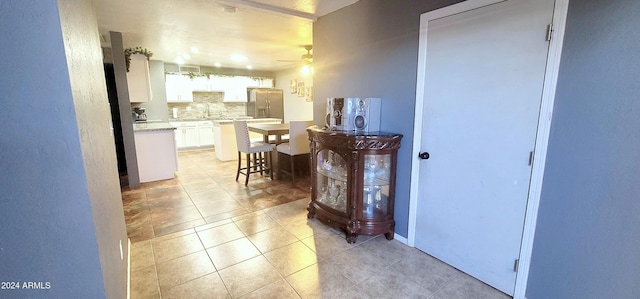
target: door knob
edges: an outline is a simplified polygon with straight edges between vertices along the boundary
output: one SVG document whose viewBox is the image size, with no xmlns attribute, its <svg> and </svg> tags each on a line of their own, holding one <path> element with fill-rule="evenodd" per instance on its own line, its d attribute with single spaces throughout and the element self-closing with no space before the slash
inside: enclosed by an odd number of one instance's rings
<svg viewBox="0 0 640 299">
<path fill-rule="evenodd" d="M 430 156 L 428 152 L 421 152 L 422 153 L 419 153 L 418 157 L 421 159 L 425 159 L 423 160 L 429 159 Z"/>
</svg>

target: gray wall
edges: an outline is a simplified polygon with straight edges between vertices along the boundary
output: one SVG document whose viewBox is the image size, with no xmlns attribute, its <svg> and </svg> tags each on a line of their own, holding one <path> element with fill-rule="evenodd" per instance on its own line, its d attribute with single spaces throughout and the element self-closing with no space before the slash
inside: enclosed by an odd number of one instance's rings
<svg viewBox="0 0 640 299">
<path fill-rule="evenodd" d="M 424 1 L 404 0 L 400 1 L 369 0 L 361 1 L 335 12 L 319 18 L 314 24 L 314 120 L 317 125 L 324 125 L 326 97 L 382 97 L 381 130 L 404 134 L 398 158 L 395 211 L 396 233 L 407 238 L 408 228 L 409 197 L 416 83 L 420 14 L 461 1 Z"/>
<path fill-rule="evenodd" d="M 640 298 L 640 72 L 640 2 L 636 0 L 603 1 L 599 0 L 570 1 L 567 27 L 557 89 L 550 139 L 527 294 L 528 299 L 543 298 Z"/>
<path fill-rule="evenodd" d="M 110 136 L 109 113 L 97 27 L 91 1 L 46 1 L 0 0 L 0 40 L 6 41 L 0 51 L 0 92 L 3 110 L 0 122 L 3 132 L 0 136 L 0 168 L 3 172 L 0 187 L 0 281 L 42 282 L 49 290 L 15 290 L 9 295 L 7 290 L 0 291 L 0 296 L 39 298 L 126 298 L 126 260 L 120 260 L 119 241 L 124 241 L 124 253 L 126 258 L 126 233 L 120 196 L 113 137 Z"/>
</svg>

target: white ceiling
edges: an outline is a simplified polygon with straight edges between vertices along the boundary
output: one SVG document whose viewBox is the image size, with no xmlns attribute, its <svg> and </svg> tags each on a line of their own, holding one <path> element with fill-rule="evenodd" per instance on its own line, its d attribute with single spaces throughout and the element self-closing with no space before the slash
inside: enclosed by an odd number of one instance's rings
<svg viewBox="0 0 640 299">
<path fill-rule="evenodd" d="M 184 65 L 212 66 L 218 61 L 223 68 L 243 68 L 251 64 L 254 70 L 275 71 L 295 66 L 293 62 L 280 62 L 276 60 L 298 60 L 307 51 L 300 46 L 312 44 L 312 22 L 319 17 L 359 1 L 357 0 L 207 0 L 94 0 L 100 34 L 104 41 L 102 46 L 109 46 L 109 31 L 122 32 L 124 48 L 140 46 L 154 52 L 153 59 L 175 64 L 177 57 L 188 54 L 191 59 L 185 59 Z M 241 54 L 248 58 L 244 63 L 231 60 L 231 54 Z M 234 15 L 224 11 L 233 8 L 237 8 Z M 192 47 L 198 48 L 198 53 L 191 52 Z"/>
</svg>

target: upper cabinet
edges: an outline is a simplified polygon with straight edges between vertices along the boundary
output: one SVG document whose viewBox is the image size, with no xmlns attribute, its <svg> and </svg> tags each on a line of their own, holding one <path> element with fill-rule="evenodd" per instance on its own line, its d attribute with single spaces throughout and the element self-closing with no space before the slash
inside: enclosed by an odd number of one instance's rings
<svg viewBox="0 0 640 299">
<path fill-rule="evenodd" d="M 225 102 L 247 102 L 247 87 L 253 86 L 253 80 L 248 77 L 244 77 L 239 76 L 235 77 L 227 77 L 224 92 L 225 92 L 223 100 Z"/>
<path fill-rule="evenodd" d="M 193 102 L 193 94 L 192 83 L 191 79 L 187 76 L 182 75 L 178 74 L 166 74 L 166 96 L 167 102 Z"/>
<path fill-rule="evenodd" d="M 167 102 L 193 102 L 193 92 L 224 92 L 223 102 L 247 102 L 247 87 L 273 88 L 273 78 L 261 78 L 242 76 L 227 76 L 214 74 L 190 76 L 185 74 L 173 73 L 168 73 L 166 76 L 166 92 Z"/>
<path fill-rule="evenodd" d="M 148 63 L 147 57 L 141 54 L 134 54 L 130 56 L 130 65 L 129 70 L 127 73 L 127 80 L 130 102 L 148 102 L 152 100 L 152 94 L 150 80 L 149 61 Z"/>
</svg>

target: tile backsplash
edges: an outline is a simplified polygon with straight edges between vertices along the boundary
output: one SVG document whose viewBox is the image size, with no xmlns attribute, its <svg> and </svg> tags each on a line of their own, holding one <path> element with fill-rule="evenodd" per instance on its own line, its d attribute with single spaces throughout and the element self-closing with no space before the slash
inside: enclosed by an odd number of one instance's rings
<svg viewBox="0 0 640 299">
<path fill-rule="evenodd" d="M 229 119 L 246 115 L 246 103 L 223 102 L 224 92 L 193 92 L 193 102 L 183 103 L 168 103 L 168 111 L 169 119 L 174 119 L 173 112 L 174 108 L 176 108 L 177 115 L 176 119 L 186 119 L 215 118 L 229 118 Z"/>
</svg>

